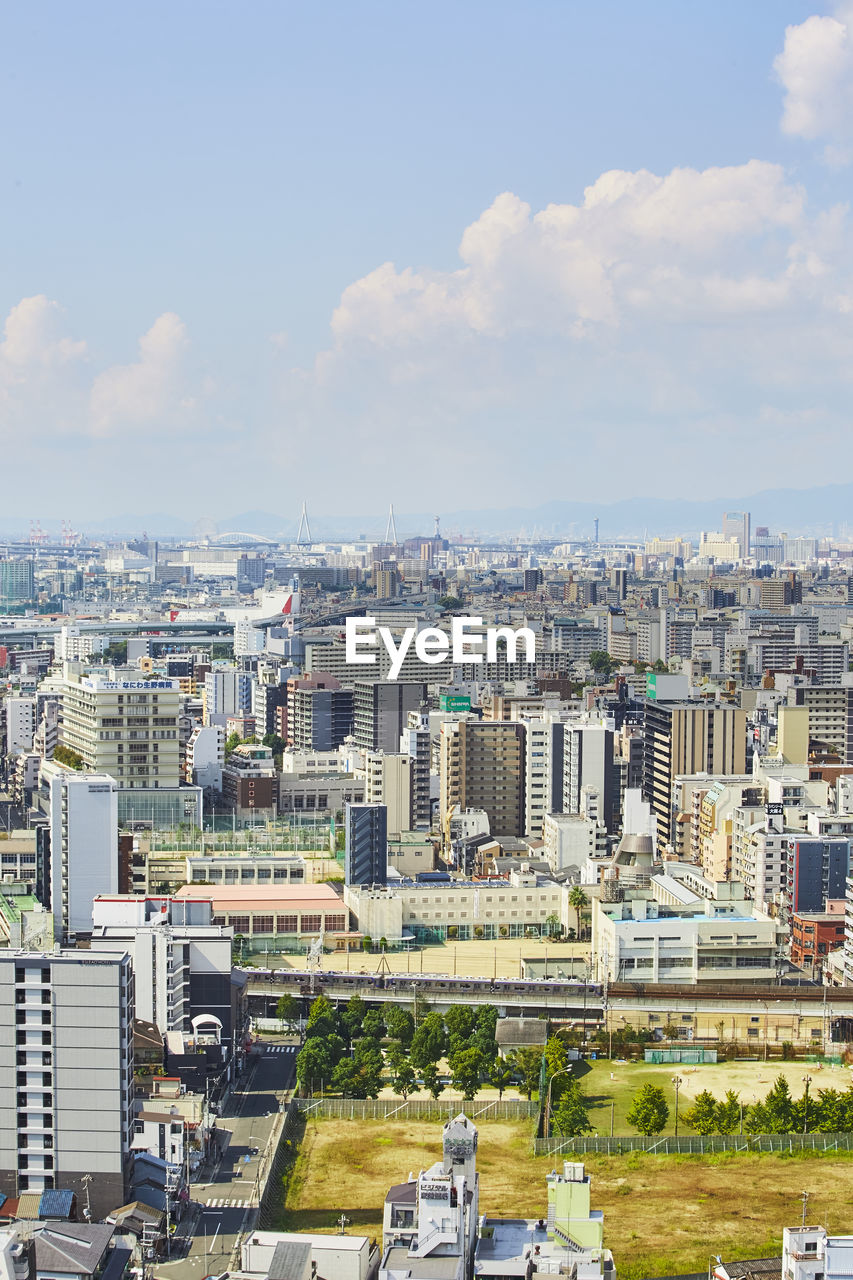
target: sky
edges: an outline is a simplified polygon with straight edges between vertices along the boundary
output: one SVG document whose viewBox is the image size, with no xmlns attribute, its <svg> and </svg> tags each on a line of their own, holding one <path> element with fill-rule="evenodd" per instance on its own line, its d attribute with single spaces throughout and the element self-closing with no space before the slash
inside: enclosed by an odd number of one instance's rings
<svg viewBox="0 0 853 1280">
<path fill-rule="evenodd" d="M 18 481 L 3 486 L 4 515 L 89 521 L 125 513 L 164 512 L 219 522 L 237 511 L 266 510 L 297 520 L 302 500 L 318 515 L 536 505 L 554 499 L 742 495 L 777 486 L 807 487 L 851 478 L 853 357 L 853 2 L 835 8 L 783 0 L 654 0 L 646 5 L 608 0 L 432 0 L 225 4 L 212 0 L 128 5 L 48 2 L 6 7 L 0 44 L 0 469 Z"/>
</svg>

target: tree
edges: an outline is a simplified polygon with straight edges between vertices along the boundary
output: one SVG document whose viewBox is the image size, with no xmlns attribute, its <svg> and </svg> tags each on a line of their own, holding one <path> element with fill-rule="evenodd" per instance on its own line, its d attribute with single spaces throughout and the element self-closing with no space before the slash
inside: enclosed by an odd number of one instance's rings
<svg viewBox="0 0 853 1280">
<path fill-rule="evenodd" d="M 484 1064 L 490 1064 L 497 1058 L 498 1048 L 495 1036 L 498 1017 L 498 1010 L 493 1005 L 482 1005 L 477 1014 L 476 1026 L 473 1035 L 472 1042 L 480 1051 Z"/>
<path fill-rule="evenodd" d="M 662 1028 L 663 1034 L 666 1039 L 671 1040 L 680 1038 L 680 1028 L 670 1020 Z"/>
<path fill-rule="evenodd" d="M 362 998 L 356 992 L 341 1010 L 340 1015 L 340 1021 L 351 1041 L 357 1038 L 362 1034 L 362 1024 L 367 1010 L 367 1006 Z"/>
<path fill-rule="evenodd" d="M 472 1035 L 477 1024 L 477 1010 L 469 1005 L 453 1005 L 444 1016 L 444 1020 L 448 1036 L 459 1041 L 468 1041 Z"/>
<path fill-rule="evenodd" d="M 700 1135 L 710 1135 L 717 1131 L 719 1114 L 719 1105 L 713 1095 L 707 1090 L 703 1090 L 698 1094 L 692 1107 L 686 1110 L 683 1115 L 684 1121 Z"/>
<path fill-rule="evenodd" d="M 512 1084 L 513 1072 L 509 1064 L 505 1061 L 501 1059 L 497 1059 L 492 1065 L 489 1072 L 489 1082 L 498 1092 L 500 1100 L 504 1091 Z"/>
<path fill-rule="evenodd" d="M 552 1124 L 563 1137 L 571 1137 L 590 1131 L 591 1127 L 584 1097 L 583 1097 L 578 1079 L 567 1077 L 568 1083 L 562 1092 L 552 1114 Z"/>
<path fill-rule="evenodd" d="M 514 1071 L 521 1077 L 521 1087 L 529 1101 L 532 1097 L 532 1093 L 538 1088 L 540 1080 L 543 1051 L 533 1046 L 522 1046 L 514 1051 L 510 1058 Z"/>
<path fill-rule="evenodd" d="M 312 1003 L 309 1012 L 306 1029 L 306 1038 L 317 1036 L 326 1037 L 334 1032 L 336 1025 L 335 1011 L 330 1001 L 324 996 L 319 996 Z"/>
<path fill-rule="evenodd" d="M 300 1002 L 296 997 L 289 993 L 285 993 L 279 999 L 276 1006 L 276 1016 L 281 1024 L 286 1022 L 291 1025 L 298 1020 L 300 1012 Z"/>
<path fill-rule="evenodd" d="M 553 1035 L 547 1040 L 544 1051 L 547 1073 L 552 1077 L 564 1070 L 569 1065 L 565 1043 L 559 1036 Z"/>
<path fill-rule="evenodd" d="M 404 1059 L 398 1066 L 392 1077 L 392 1087 L 395 1093 L 406 1099 L 415 1087 L 416 1079 L 415 1071 L 409 1062 Z"/>
<path fill-rule="evenodd" d="M 278 756 L 282 754 L 285 748 L 286 744 L 283 739 L 273 732 L 269 732 L 262 737 L 262 745 L 269 747 L 272 751 L 274 756 Z"/>
<path fill-rule="evenodd" d="M 634 1097 L 626 1118 L 629 1124 L 645 1136 L 650 1136 L 660 1133 L 667 1123 L 669 1116 L 669 1108 L 662 1088 L 647 1082 L 640 1089 Z"/>
<path fill-rule="evenodd" d="M 402 1047 L 407 1048 L 411 1046 L 414 1033 L 414 1020 L 410 1011 L 399 1005 L 389 1004 L 384 1011 L 384 1017 L 388 1035 L 397 1040 Z"/>
<path fill-rule="evenodd" d="M 224 748 L 224 754 L 227 756 L 232 753 L 241 742 L 240 734 L 235 731 L 230 734 L 226 740 Z"/>
<path fill-rule="evenodd" d="M 766 1132 L 776 1134 L 785 1134 L 791 1132 L 794 1120 L 792 1100 L 788 1083 L 786 1078 L 780 1074 L 771 1089 L 765 1097 L 764 1102 L 765 1113 L 768 1126 Z"/>
<path fill-rule="evenodd" d="M 723 1101 L 717 1104 L 717 1131 L 721 1134 L 733 1134 L 739 1131 L 741 1119 L 742 1107 L 738 1094 L 732 1090 L 727 1090 Z"/>
<path fill-rule="evenodd" d="M 744 1129 L 748 1134 L 765 1134 L 769 1132 L 768 1126 L 769 1122 L 765 1106 L 762 1102 L 756 1102 L 745 1109 L 743 1125 Z"/>
<path fill-rule="evenodd" d="M 596 674 L 610 675 L 615 665 L 609 654 L 605 651 L 594 650 L 590 652 L 588 660 L 589 665 Z"/>
<path fill-rule="evenodd" d="M 415 1067 L 422 1070 L 430 1064 L 436 1064 L 444 1055 L 446 1044 L 446 1035 L 444 1021 L 441 1014 L 437 1012 L 429 1012 L 414 1032 L 411 1048 L 411 1061 Z"/>
<path fill-rule="evenodd" d="M 385 1034 L 386 1026 L 382 1016 L 378 1009 L 369 1009 L 364 1016 L 362 1023 L 362 1035 L 377 1040 L 381 1039 Z"/>
<path fill-rule="evenodd" d="M 449 612 L 459 611 L 463 606 L 463 601 L 458 596 L 446 595 L 439 598 L 437 602 L 442 611 Z"/>
<path fill-rule="evenodd" d="M 570 891 L 568 900 L 571 907 L 576 913 L 577 929 L 577 936 L 581 937 L 581 914 L 589 905 L 589 898 L 582 886 L 578 884 L 573 886 Z"/>
<path fill-rule="evenodd" d="M 851 1115 L 849 1101 L 851 1094 L 850 1089 L 843 1094 L 834 1089 L 820 1090 L 817 1100 L 811 1100 L 809 1105 L 810 1119 L 810 1128 L 824 1133 L 836 1133 L 849 1131 L 851 1127 Z"/>
<path fill-rule="evenodd" d="M 563 931 L 563 927 L 556 912 L 546 917 L 545 924 L 548 937 L 560 937 Z"/>
<path fill-rule="evenodd" d="M 482 1065 L 482 1058 L 479 1050 L 474 1046 L 459 1049 L 451 1055 L 448 1061 L 451 1071 L 451 1084 L 462 1093 L 464 1100 L 469 1101 L 474 1098 L 479 1088 Z"/>
<path fill-rule="evenodd" d="M 437 1066 L 433 1063 L 429 1063 L 421 1070 L 421 1079 L 424 1087 L 436 1101 L 444 1089 L 444 1085 L 439 1076 Z"/>
<path fill-rule="evenodd" d="M 59 744 L 54 748 L 53 755 L 53 759 L 59 763 L 78 771 L 82 770 L 84 765 L 83 757 L 73 749 L 63 744 Z"/>
<path fill-rule="evenodd" d="M 362 949 L 365 953 L 369 953 L 372 948 L 372 939 L 369 935 L 365 935 L 362 939 L 361 945 Z"/>
<path fill-rule="evenodd" d="M 296 1059 L 296 1076 L 301 1089 L 313 1091 L 319 1087 L 328 1086 L 336 1065 L 331 1051 L 325 1040 L 318 1036 L 306 1041 Z"/>
</svg>

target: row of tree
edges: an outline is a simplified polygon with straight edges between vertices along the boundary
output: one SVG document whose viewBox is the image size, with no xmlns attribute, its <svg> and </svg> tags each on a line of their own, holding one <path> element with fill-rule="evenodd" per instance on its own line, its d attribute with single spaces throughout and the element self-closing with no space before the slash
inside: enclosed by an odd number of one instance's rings
<svg viewBox="0 0 853 1280">
<path fill-rule="evenodd" d="M 853 1131 L 853 1086 L 842 1092 L 833 1088 L 821 1089 L 815 1094 L 806 1089 L 800 1098 L 792 1097 L 787 1079 L 781 1074 L 762 1100 L 745 1105 L 736 1091 L 728 1090 L 721 1101 L 708 1090 L 700 1091 L 692 1106 L 681 1112 L 680 1119 L 700 1135 L 728 1135 L 739 1133 L 754 1135 L 818 1132 L 837 1133 Z M 647 1082 L 637 1093 L 627 1114 L 628 1123 L 642 1134 L 652 1136 L 662 1132 L 669 1120 L 670 1108 L 662 1088 Z"/>
<path fill-rule="evenodd" d="M 515 1079 L 529 1098 L 538 1087 L 542 1064 L 542 1050 L 522 1048 L 508 1062 L 499 1057 L 495 1034 L 498 1015 L 494 1006 L 454 1006 L 444 1014 L 429 1009 L 416 1024 L 412 1013 L 401 1005 L 389 1004 L 380 1011 L 356 996 L 337 1009 L 322 995 L 310 1005 L 305 1042 L 296 1060 L 297 1081 L 303 1093 L 329 1089 L 350 1098 L 375 1098 L 387 1079 L 396 1094 L 404 1098 L 421 1087 L 437 1099 L 447 1085 L 438 1065 L 446 1059 L 450 1084 L 470 1101 L 485 1083 L 498 1090 L 499 1097 Z"/>
</svg>

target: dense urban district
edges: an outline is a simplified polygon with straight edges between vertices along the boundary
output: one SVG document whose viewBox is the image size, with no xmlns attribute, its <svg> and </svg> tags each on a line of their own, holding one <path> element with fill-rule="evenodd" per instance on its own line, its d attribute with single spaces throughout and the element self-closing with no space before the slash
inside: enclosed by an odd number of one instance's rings
<svg viewBox="0 0 853 1280">
<path fill-rule="evenodd" d="M 206 1280 L 423 1280 L 563 1276 L 578 1280 L 706 1275 L 713 1280 L 843 1280 L 853 1269 L 853 1033 L 853 543 L 753 527 L 750 512 L 721 512 L 720 531 L 632 542 L 517 538 L 502 544 L 432 533 L 400 540 L 392 509 L 383 541 L 316 542 L 305 509 L 293 543 L 236 533 L 175 540 L 86 541 L 68 526 L 55 543 L 37 526 L 0 546 L 0 1266 L 3 1280 Z"/>
</svg>

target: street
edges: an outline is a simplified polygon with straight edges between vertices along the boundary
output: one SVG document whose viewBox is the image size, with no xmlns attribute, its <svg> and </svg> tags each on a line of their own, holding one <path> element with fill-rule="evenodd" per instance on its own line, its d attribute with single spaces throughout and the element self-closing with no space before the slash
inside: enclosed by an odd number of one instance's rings
<svg viewBox="0 0 853 1280">
<path fill-rule="evenodd" d="M 174 1280 L 200 1280 L 208 1274 L 217 1275 L 231 1268 L 232 1253 L 239 1236 L 253 1225 L 260 1196 L 276 1141 L 272 1130 L 293 1081 L 298 1046 L 267 1042 L 253 1049 L 253 1063 L 240 1091 L 232 1092 L 223 1116 L 216 1122 L 220 1157 L 211 1176 L 208 1166 L 191 1189 L 192 1205 L 178 1227 L 177 1240 L 190 1242 L 176 1245 L 179 1256 L 172 1261 L 162 1260 L 154 1266 L 155 1275 Z"/>
</svg>

